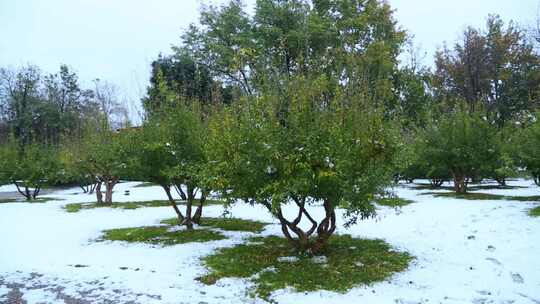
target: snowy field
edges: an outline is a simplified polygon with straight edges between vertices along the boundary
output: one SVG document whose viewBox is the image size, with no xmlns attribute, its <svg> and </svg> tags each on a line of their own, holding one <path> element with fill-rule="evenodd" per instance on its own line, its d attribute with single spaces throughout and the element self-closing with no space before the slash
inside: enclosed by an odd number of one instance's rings
<svg viewBox="0 0 540 304">
<path fill-rule="evenodd" d="M 224 279 L 211 286 L 202 285 L 195 278 L 207 273 L 199 259 L 217 248 L 237 244 L 253 234 L 245 232 L 224 232 L 228 239 L 213 242 L 184 244 L 167 247 L 118 242 L 96 242 L 104 229 L 156 225 L 160 220 L 175 216 L 170 207 L 144 208 L 133 210 L 102 208 L 83 210 L 77 213 L 67 213 L 62 207 L 70 202 L 93 202 L 94 196 L 82 194 L 78 188 L 51 193 L 45 197 L 61 199 L 42 204 L 14 203 L 0 204 L 0 303 L 6 303 L 9 298 L 18 298 L 30 303 L 260 303 L 264 301 L 249 297 L 249 282 L 239 279 Z M 338 232 L 364 238 L 382 238 L 399 250 L 405 250 L 416 257 L 407 271 L 397 274 L 389 281 L 355 288 L 344 294 L 328 292 L 296 293 L 292 289 L 275 292 L 272 299 L 279 303 L 303 304 L 346 303 L 540 303 L 540 218 L 529 217 L 526 212 L 536 204 L 527 202 L 496 200 L 464 200 L 420 195 L 430 190 L 415 190 L 405 184 L 395 189 L 398 196 L 417 202 L 399 209 L 381 207 L 378 216 L 346 229 L 340 225 Z M 125 183 L 117 185 L 114 201 L 165 200 L 165 195 L 159 187 L 132 187 L 138 183 Z M 264 209 L 237 203 L 231 210 L 233 216 L 276 223 Z M 540 188 L 522 180 L 509 183 L 527 187 L 509 190 L 481 190 L 478 192 L 518 196 L 540 195 Z M 219 205 L 205 208 L 205 216 L 220 216 L 224 210 Z M 268 225 L 263 235 L 282 235 L 278 225 Z M 0 191 L 13 191 L 12 186 L 1 186 Z M 131 195 L 123 195 L 128 188 Z"/>
</svg>

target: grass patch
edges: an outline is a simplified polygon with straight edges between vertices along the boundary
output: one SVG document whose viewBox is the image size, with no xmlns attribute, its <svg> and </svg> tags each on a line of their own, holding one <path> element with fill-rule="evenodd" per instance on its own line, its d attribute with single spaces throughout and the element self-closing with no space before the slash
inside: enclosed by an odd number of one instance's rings
<svg viewBox="0 0 540 304">
<path fill-rule="evenodd" d="M 62 201 L 62 199 L 54 198 L 38 198 L 29 201 L 22 197 L 15 199 L 0 199 L 0 203 L 45 203 L 51 201 Z"/>
<path fill-rule="evenodd" d="M 526 186 L 505 186 L 490 184 L 492 185 L 472 185 L 468 186 L 469 191 L 482 190 L 492 190 L 496 189 L 501 190 L 507 190 L 527 188 Z M 435 190 L 433 189 L 444 190 L 452 191 L 454 190 L 454 186 L 441 186 L 436 188 L 434 187 L 430 184 L 418 183 L 420 184 L 415 184 L 410 187 L 416 190 Z"/>
<path fill-rule="evenodd" d="M 274 236 L 268 237 L 256 237 L 249 240 L 253 243 L 242 244 L 231 248 L 222 248 L 214 254 L 203 258 L 204 264 L 209 268 L 210 273 L 198 279 L 205 284 L 213 284 L 219 279 L 229 277 L 250 278 L 255 285 L 253 293 L 267 300 L 273 291 L 288 287 L 294 287 L 298 292 L 321 290 L 344 292 L 359 284 L 368 284 L 386 279 L 395 273 L 405 270 L 413 258 L 406 253 L 392 251 L 389 245 L 381 240 L 375 240 L 355 239 L 348 235 L 336 236 L 331 238 L 325 252 L 322 264 L 318 257 L 299 256 L 289 262 L 277 258 L 283 257 L 294 256 L 295 252 L 291 248 L 289 243 L 283 238 Z"/>
<path fill-rule="evenodd" d="M 474 200 L 503 200 L 524 201 L 540 201 L 540 196 L 511 196 L 491 194 L 474 192 L 470 192 L 462 194 L 458 194 L 454 192 L 427 192 L 420 195 L 431 195 L 435 197 L 440 197 L 461 199 Z"/>
<path fill-rule="evenodd" d="M 235 218 L 216 218 L 202 217 L 200 226 L 216 228 L 228 231 L 244 231 L 258 233 L 262 232 L 264 228 L 269 223 L 265 223 L 257 221 L 247 220 Z M 178 218 L 172 218 L 161 221 L 162 224 L 172 225 L 176 225 L 178 222 Z"/>
<path fill-rule="evenodd" d="M 68 204 L 63 208 L 68 212 L 75 213 L 80 211 L 84 209 L 107 208 L 117 208 L 121 209 L 130 210 L 146 207 L 161 207 L 170 206 L 169 201 L 165 200 L 156 200 L 152 201 L 114 203 L 109 205 L 94 203 L 78 203 Z M 209 200 L 207 199 L 204 205 L 206 206 L 211 205 L 219 205 L 224 203 L 219 200 Z M 176 204 L 181 205 L 185 204 L 185 201 L 178 201 Z M 198 204 L 198 200 L 195 200 L 195 204 Z"/>
<path fill-rule="evenodd" d="M 402 207 L 415 202 L 414 201 L 400 198 L 398 197 L 389 197 L 385 198 L 381 198 L 375 201 L 378 205 L 396 208 Z"/>
<path fill-rule="evenodd" d="M 529 215 L 533 217 L 540 217 L 540 206 L 538 206 L 529 210 Z"/>
<path fill-rule="evenodd" d="M 160 185 L 150 182 L 144 182 L 135 186 L 132 187 L 134 188 L 142 188 L 155 186 L 159 186 Z"/>
<path fill-rule="evenodd" d="M 206 229 L 201 229 L 189 231 L 185 230 L 177 231 L 168 231 L 172 227 L 166 226 L 154 226 L 152 227 L 146 227 L 126 228 L 105 230 L 102 239 L 103 240 L 133 242 L 138 242 L 152 244 L 157 244 L 167 246 L 195 242 L 205 242 L 225 239 L 225 236 L 218 232 Z"/>
</svg>

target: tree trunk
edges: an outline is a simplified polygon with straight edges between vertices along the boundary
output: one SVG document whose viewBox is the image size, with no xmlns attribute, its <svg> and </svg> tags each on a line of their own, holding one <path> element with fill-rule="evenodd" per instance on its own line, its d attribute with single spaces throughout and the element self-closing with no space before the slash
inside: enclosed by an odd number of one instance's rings
<svg viewBox="0 0 540 304">
<path fill-rule="evenodd" d="M 183 225 L 185 225 L 187 230 L 193 230 L 192 211 L 192 207 L 195 195 L 195 190 L 193 186 L 189 185 L 187 187 L 187 192 L 186 211 L 186 215 L 183 222 Z"/>
<path fill-rule="evenodd" d="M 331 235 L 333 234 L 336 228 L 336 218 L 335 211 L 328 200 L 325 200 L 324 205 L 326 216 L 324 220 L 319 224 L 317 231 L 317 238 L 310 250 L 314 253 L 318 253 L 323 249 Z"/>
<path fill-rule="evenodd" d="M 178 218 L 178 224 L 181 225 L 184 219 L 184 217 L 177 205 L 175 200 L 174 199 L 171 194 L 170 187 L 169 185 L 161 185 L 164 190 L 165 191 L 168 198 L 170 204 L 173 208 Z"/>
<path fill-rule="evenodd" d="M 201 190 L 201 196 L 198 207 L 197 208 L 193 217 L 192 221 L 197 224 L 200 224 L 202 215 L 203 206 L 206 201 L 207 191 L 203 190 Z"/>
<path fill-rule="evenodd" d="M 25 187 L 25 196 L 28 202 L 29 201 L 32 199 L 32 194 L 31 196 L 30 191 L 27 185 L 25 183 L 24 189 Z"/>
<path fill-rule="evenodd" d="M 79 185 L 79 187 L 83 190 L 83 194 L 84 192 L 85 194 L 89 192 L 89 186 L 87 185 Z"/>
<path fill-rule="evenodd" d="M 27 201 L 30 201 L 31 199 L 30 195 L 29 194 L 28 188 L 25 185 L 25 191 L 23 192 L 20 188 L 19 183 L 18 185 L 17 181 L 12 181 L 12 182 L 16 187 L 19 193 L 24 196 Z"/>
<path fill-rule="evenodd" d="M 111 205 L 112 203 L 113 190 L 114 186 L 118 183 L 118 179 L 117 178 L 113 178 L 111 179 L 107 179 L 105 183 L 106 189 L 105 204 Z"/>
<path fill-rule="evenodd" d="M 102 183 L 101 181 L 96 184 L 95 192 L 96 190 L 96 195 L 97 203 L 99 204 L 103 204 L 103 196 L 101 190 Z"/>
<path fill-rule="evenodd" d="M 334 208 L 328 200 L 324 201 L 325 217 L 320 223 L 316 222 L 305 208 L 305 198 L 293 198 L 299 209 L 298 213 L 295 219 L 291 221 L 287 220 L 283 215 L 280 207 L 274 214 L 279 220 L 281 224 L 282 231 L 286 239 L 289 240 L 294 247 L 301 252 L 305 252 L 309 254 L 316 254 L 321 252 L 329 239 L 336 229 L 336 217 Z M 298 225 L 300 223 L 303 216 L 305 216 L 311 224 L 310 230 L 306 231 L 302 230 Z M 316 231 L 316 236 L 313 241 L 311 237 Z M 267 208 L 272 209 L 271 204 L 266 204 Z"/>
<path fill-rule="evenodd" d="M 97 185 L 97 183 L 92 183 L 94 184 L 89 185 L 89 192 L 87 193 L 92 194 L 93 194 L 96 189 Z"/>
<path fill-rule="evenodd" d="M 434 188 L 439 188 L 443 185 L 444 181 L 445 180 L 441 179 L 433 178 L 434 179 L 430 179 L 430 183 L 433 189 Z"/>
<path fill-rule="evenodd" d="M 41 189 L 41 184 L 38 184 L 34 190 L 32 196 L 33 199 L 35 200 L 39 194 Z"/>
<path fill-rule="evenodd" d="M 497 181 L 500 186 L 504 186 L 508 185 L 506 183 L 506 179 L 505 177 L 502 177 L 494 179 Z"/>
<path fill-rule="evenodd" d="M 179 184 L 174 186 L 177 192 L 180 196 L 182 200 L 186 201 L 187 199 L 186 193 L 183 191 L 182 186 L 183 185 Z"/>
<path fill-rule="evenodd" d="M 466 177 L 460 174 L 454 174 L 454 188 L 455 192 L 459 194 L 463 194 L 467 192 L 467 182 Z"/>
</svg>

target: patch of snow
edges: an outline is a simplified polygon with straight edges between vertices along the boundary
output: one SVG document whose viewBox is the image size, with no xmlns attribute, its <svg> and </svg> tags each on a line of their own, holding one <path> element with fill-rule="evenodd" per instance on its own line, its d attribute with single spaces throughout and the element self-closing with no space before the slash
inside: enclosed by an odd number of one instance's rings
<svg viewBox="0 0 540 304">
<path fill-rule="evenodd" d="M 311 259 L 312 262 L 316 264 L 325 264 L 329 261 L 328 260 L 326 256 L 313 256 Z"/>
<path fill-rule="evenodd" d="M 208 272 L 200 260 L 217 249 L 243 243 L 253 234 L 242 232 L 223 232 L 229 239 L 202 243 L 181 244 L 167 247 L 119 242 L 95 242 L 105 229 L 158 225 L 161 220 L 176 216 L 171 207 L 142 208 L 133 210 L 102 208 L 83 210 L 78 213 L 68 213 L 61 207 L 68 203 L 95 201 L 95 195 L 82 194 L 80 189 L 72 188 L 52 193 L 44 197 L 65 199 L 44 204 L 0 204 L 0 303 L 9 290 L 1 284 L 17 283 L 25 285 L 25 299 L 54 303 L 48 297 L 54 288 L 62 288 L 63 294 L 97 303 L 112 301 L 156 304 L 177 303 L 265 303 L 259 299 L 252 299 L 247 290 L 253 286 L 249 279 L 223 278 L 214 285 L 204 286 L 195 279 Z M 540 265 L 537 258 L 540 254 L 540 221 L 527 215 L 527 210 L 536 205 L 531 202 L 493 200 L 473 201 L 424 195 L 428 190 L 418 190 L 402 184 L 394 189 L 399 197 L 416 201 L 398 215 L 390 209 L 381 209 L 376 218 L 366 220 L 346 229 L 343 209 L 337 211 L 337 233 L 372 239 L 383 239 L 397 250 L 407 251 L 416 258 L 408 269 L 383 282 L 354 288 L 343 294 L 326 291 L 300 293 L 288 288 L 275 292 L 271 298 L 281 304 L 294 303 L 427 303 L 534 303 L 540 299 Z M 135 187 L 140 182 L 124 182 L 115 187 L 114 201 L 166 200 L 166 195 L 159 186 Z M 277 223 L 263 207 L 237 203 L 227 210 L 235 217 Z M 540 189 L 527 180 L 511 180 L 508 185 L 524 188 L 483 190 L 478 192 L 515 196 L 539 195 Z M 222 206 L 207 206 L 203 216 L 219 217 L 224 211 Z M 267 226 L 261 236 L 281 235 L 281 227 L 277 224 Z M 316 219 L 322 218 L 323 210 L 322 206 L 309 206 L 309 210 Z M 294 216 L 297 211 L 292 204 L 283 207 L 285 215 Z M 300 227 L 310 227 L 310 222 L 301 222 Z M 130 190 L 130 196 L 122 195 L 126 190 Z M 474 241 L 466 238 L 475 235 Z M 81 264 L 88 267 L 73 267 Z"/>
<path fill-rule="evenodd" d="M 298 257 L 292 256 L 286 256 L 284 257 L 278 257 L 277 260 L 279 262 L 293 263 L 298 261 L 299 259 Z"/>
<path fill-rule="evenodd" d="M 22 289 L 21 292 L 23 294 L 22 299 L 28 303 L 37 304 L 45 303 L 50 304 L 65 304 L 64 300 L 58 299 L 57 298 L 55 293 L 51 291 L 39 289 Z"/>
<path fill-rule="evenodd" d="M 9 288 L 8 290 L 8 288 L 1 285 L 0 286 L 0 300 L 1 300 L 5 299 L 7 295 L 10 290 Z"/>
<path fill-rule="evenodd" d="M 355 265 L 358 267 L 364 267 L 365 266 L 364 263 L 360 262 L 356 262 Z"/>
</svg>

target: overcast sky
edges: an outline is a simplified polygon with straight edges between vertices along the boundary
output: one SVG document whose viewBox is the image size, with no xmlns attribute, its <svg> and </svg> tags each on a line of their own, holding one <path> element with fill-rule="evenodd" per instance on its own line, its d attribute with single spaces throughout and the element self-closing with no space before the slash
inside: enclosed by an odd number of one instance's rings
<svg viewBox="0 0 540 304">
<path fill-rule="evenodd" d="M 181 31 L 190 23 L 196 22 L 201 4 L 201 0 L 0 0 L 0 66 L 18 66 L 28 63 L 38 65 L 46 72 L 55 72 L 61 63 L 68 64 L 76 70 L 85 85 L 90 85 L 92 79 L 99 78 L 113 82 L 119 87 L 123 96 L 136 101 L 143 94 L 148 81 L 150 62 L 161 52 L 168 53 L 171 45 L 178 43 Z M 500 14 L 504 20 L 512 19 L 523 25 L 531 25 L 535 20 L 540 4 L 540 0 L 455 0 L 451 1 L 433 0 L 388 0 L 396 10 L 396 17 L 402 27 L 415 36 L 415 41 L 427 52 L 426 63 L 432 62 L 432 53 L 445 41 L 453 42 L 467 25 L 482 26 L 488 14 Z M 225 0 L 207 1 L 203 3 L 221 3 Z M 249 5 L 256 0 L 245 0 Z"/>
</svg>

